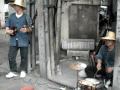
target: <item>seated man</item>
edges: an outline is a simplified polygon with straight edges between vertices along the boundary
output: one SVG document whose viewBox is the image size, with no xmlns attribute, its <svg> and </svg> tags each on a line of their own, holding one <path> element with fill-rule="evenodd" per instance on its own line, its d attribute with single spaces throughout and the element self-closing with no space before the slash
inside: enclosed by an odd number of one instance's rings
<svg viewBox="0 0 120 90">
<path fill-rule="evenodd" d="M 97 55 L 96 56 L 96 67 L 89 65 L 85 68 L 86 69 L 79 72 L 79 76 L 81 77 L 96 78 L 94 77 L 105 79 L 107 81 L 105 85 L 106 85 L 108 81 L 110 85 L 110 82 L 111 82 L 112 85 L 113 73 L 114 62 L 115 54 L 115 33 L 111 31 L 107 32 L 107 33 L 105 37 L 102 37 L 102 40 L 105 42 L 104 45 L 102 45 Z M 105 86 L 108 87 L 109 85 Z M 95 76 L 96 75 L 98 76 Z"/>
<path fill-rule="evenodd" d="M 103 38 L 101 39 L 105 41 L 105 44 L 101 46 L 101 47 L 97 55 L 96 54 L 97 62 L 97 66 L 96 64 L 97 70 L 101 70 L 104 66 L 105 75 L 105 79 L 108 80 L 110 80 L 112 83 L 113 75 L 113 69 L 114 65 L 115 51 L 115 33 L 111 31 L 107 32 L 107 33 L 105 37 L 101 37 Z"/>
</svg>

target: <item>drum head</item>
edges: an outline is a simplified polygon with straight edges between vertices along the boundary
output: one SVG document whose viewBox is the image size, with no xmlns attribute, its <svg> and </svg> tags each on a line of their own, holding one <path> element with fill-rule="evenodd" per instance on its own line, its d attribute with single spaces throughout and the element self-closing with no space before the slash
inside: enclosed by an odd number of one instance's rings
<svg viewBox="0 0 120 90">
<path fill-rule="evenodd" d="M 86 78 L 85 80 L 92 83 L 92 84 L 96 85 L 100 83 L 100 81 L 94 78 Z"/>
<path fill-rule="evenodd" d="M 92 86 L 100 84 L 100 81 L 96 79 L 92 78 L 87 78 L 84 80 L 80 80 L 79 83 L 83 85 Z"/>
</svg>

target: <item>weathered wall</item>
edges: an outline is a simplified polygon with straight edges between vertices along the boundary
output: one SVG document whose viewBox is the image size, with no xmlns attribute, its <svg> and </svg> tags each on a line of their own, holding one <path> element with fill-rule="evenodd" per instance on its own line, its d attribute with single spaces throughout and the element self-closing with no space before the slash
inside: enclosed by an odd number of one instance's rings
<svg viewBox="0 0 120 90">
<path fill-rule="evenodd" d="M 115 57 L 115 61 L 114 74 L 113 87 L 113 89 L 111 90 L 120 90 L 120 85 L 119 87 L 120 83 L 120 0 L 117 0 L 117 20 L 116 33 L 116 46 Z"/>
<path fill-rule="evenodd" d="M 5 13 L 3 7 L 4 9 L 4 0 L 0 0 L 0 7 L 1 5 L 0 12 L 0 28 L 3 27 L 4 27 L 5 21 Z"/>
<path fill-rule="evenodd" d="M 37 19 L 38 23 L 38 28 L 37 26 L 38 30 L 38 37 L 39 49 L 38 47 L 39 51 L 39 58 L 40 72 L 40 76 L 44 77 L 45 79 L 47 76 L 47 70 L 46 59 L 49 59 L 47 57 L 49 56 L 46 56 L 46 46 L 45 42 L 46 44 L 45 35 L 45 29 L 46 27 L 47 29 L 47 25 L 45 28 L 44 22 L 45 23 L 44 21 L 45 17 L 44 16 L 44 12 L 46 12 L 44 7 L 43 9 L 44 3 L 43 5 L 43 0 L 37 0 L 36 5 L 38 11 L 38 15 Z M 47 30 L 46 33 L 48 33 Z"/>
<path fill-rule="evenodd" d="M 85 39 L 85 38 L 88 38 L 88 37 L 85 36 L 86 34 L 88 34 L 88 33 L 91 34 L 91 33 L 89 33 L 89 32 L 92 32 L 93 33 L 93 32 L 96 33 L 96 35 L 94 35 L 92 33 L 93 37 L 89 35 L 89 38 L 95 38 L 95 37 L 98 37 L 96 36 L 98 34 L 97 30 L 98 30 L 98 18 L 97 15 L 99 14 L 95 12 L 100 12 L 98 11 L 99 9 L 96 7 L 95 8 L 92 8 L 92 5 L 96 5 L 97 6 L 97 5 L 100 5 L 100 0 L 66 0 L 66 1 L 62 0 L 64 2 L 62 3 L 62 18 L 61 18 L 61 41 L 68 39 L 69 38 L 72 37 L 72 35 L 74 35 L 73 38 L 78 38 L 78 39 Z M 83 5 L 85 5 L 86 4 L 86 8 L 87 8 L 87 5 L 89 7 L 88 9 L 85 10 L 85 6 L 83 7 Z M 94 13 L 91 13 L 92 11 L 94 9 Z M 79 7 L 76 7 L 77 4 L 79 5 Z M 88 29 L 92 29 L 88 32 Z M 72 9 L 70 10 L 69 8 L 71 7 Z M 89 5 L 91 5 L 91 7 L 89 7 Z M 92 14 L 96 16 L 92 16 Z M 73 7 L 73 4 L 75 7 Z M 90 17 L 93 17 L 93 18 L 90 18 Z M 85 34 L 82 36 L 82 34 Z M 88 9 L 90 9 L 89 11 Z M 82 14 L 82 16 L 80 14 Z M 87 24 L 86 22 L 88 22 Z M 76 33 L 76 35 L 74 35 Z M 89 8 L 92 8 L 92 9 Z M 71 10 L 73 10 L 71 11 Z M 88 16 L 90 16 L 88 17 Z M 89 20 L 87 21 L 87 20 Z M 80 5 L 81 5 L 81 6 Z M 94 7 L 94 6 L 93 6 Z M 73 8 L 72 7 L 73 7 Z M 82 9 L 83 9 L 83 10 Z M 91 10 L 91 11 L 90 11 Z M 91 15 L 91 16 L 90 15 Z M 89 22 L 88 21 L 89 21 Z M 94 23 L 94 24 L 93 24 Z M 75 30 L 74 29 L 75 29 Z M 82 33 L 81 33 L 82 32 Z"/>
</svg>

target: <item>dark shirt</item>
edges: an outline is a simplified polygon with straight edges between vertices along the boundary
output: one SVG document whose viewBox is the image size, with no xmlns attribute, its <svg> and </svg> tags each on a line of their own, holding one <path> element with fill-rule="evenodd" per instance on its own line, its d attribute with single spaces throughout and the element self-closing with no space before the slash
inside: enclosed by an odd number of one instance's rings
<svg viewBox="0 0 120 90">
<path fill-rule="evenodd" d="M 24 14 L 20 17 L 18 19 L 15 14 L 14 12 L 13 15 L 12 13 L 6 22 L 6 27 L 12 28 L 10 27 L 16 27 L 17 32 L 15 36 L 10 36 L 10 46 L 14 46 L 18 45 L 18 47 L 28 47 L 29 43 L 29 37 L 28 33 L 20 32 L 20 30 L 23 26 L 24 28 L 24 24 L 25 25 L 31 26 L 31 22 L 32 24 L 30 17 L 28 15 Z M 17 39 L 17 43 L 16 41 Z"/>
<path fill-rule="evenodd" d="M 103 63 L 104 61 L 105 66 L 108 67 L 113 67 L 114 65 L 115 53 L 115 49 L 111 50 L 113 51 L 108 51 L 108 47 L 104 45 L 102 45 L 96 57 L 98 59 L 102 60 Z"/>
</svg>

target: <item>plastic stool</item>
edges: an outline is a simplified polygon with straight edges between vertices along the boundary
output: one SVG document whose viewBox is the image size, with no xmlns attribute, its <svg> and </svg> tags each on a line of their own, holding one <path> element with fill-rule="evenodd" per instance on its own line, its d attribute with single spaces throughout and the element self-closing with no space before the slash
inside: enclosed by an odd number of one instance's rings
<svg viewBox="0 0 120 90">
<path fill-rule="evenodd" d="M 21 90 L 34 90 L 33 86 L 25 86 L 20 89 Z"/>
</svg>

